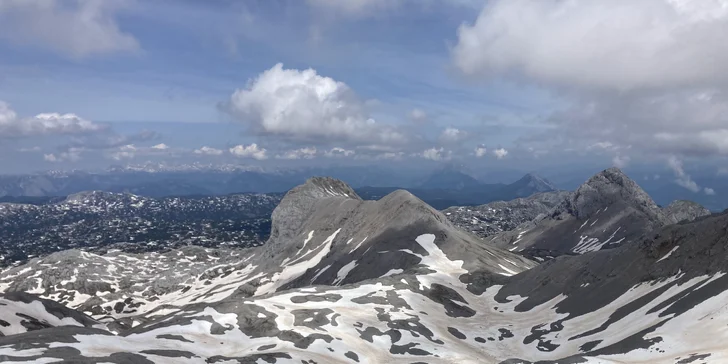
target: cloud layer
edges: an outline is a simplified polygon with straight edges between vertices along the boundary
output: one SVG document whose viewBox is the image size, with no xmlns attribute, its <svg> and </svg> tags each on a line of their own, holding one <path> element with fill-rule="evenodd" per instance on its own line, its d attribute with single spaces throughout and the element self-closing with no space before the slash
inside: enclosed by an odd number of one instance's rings
<svg viewBox="0 0 728 364">
<path fill-rule="evenodd" d="M 43 0 L 0 0 L 0 37 L 8 41 L 21 44 L 30 44 L 55 51 L 74 58 L 78 58 L 109 53 L 135 51 L 139 49 L 139 43 L 132 35 L 121 30 L 114 18 L 115 13 L 128 1 L 81 0 L 77 1 Z"/>
<path fill-rule="evenodd" d="M 5 137 L 24 137 L 50 135 L 64 135 L 83 134 L 97 132 L 107 130 L 106 126 L 86 120 L 74 114 L 69 114 L 49 113 L 39 114 L 34 117 L 20 117 L 11 109 L 10 105 L 0 100 L 0 138 Z"/>
<path fill-rule="evenodd" d="M 724 0 L 693 1 L 671 0 L 616 0 L 599 2 L 558 0 L 546 1 L 522 0 L 495 0 L 486 6 L 474 24 L 461 26 L 458 32 L 459 41 L 453 52 L 455 63 L 467 75 L 501 76 L 505 74 L 518 75 L 548 83 L 589 88 L 626 90 L 655 88 L 707 86 L 728 81 L 728 46 L 723 36 L 728 30 L 728 7 Z"/>
</svg>

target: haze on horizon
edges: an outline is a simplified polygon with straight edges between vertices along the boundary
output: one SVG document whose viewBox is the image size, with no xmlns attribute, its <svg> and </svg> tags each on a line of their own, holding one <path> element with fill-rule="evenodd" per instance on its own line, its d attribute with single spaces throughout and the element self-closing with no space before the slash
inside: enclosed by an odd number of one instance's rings
<svg viewBox="0 0 728 364">
<path fill-rule="evenodd" d="M 657 0 L 593 2 L 513 0 L 413 0 L 199 1 L 77 0 L 0 1 L 0 170 L 5 174 L 57 170 L 105 168 L 112 165 L 152 163 L 228 163 L 287 167 L 344 165 L 413 166 L 432 170 L 451 163 L 493 176 L 535 171 L 547 177 L 586 176 L 612 165 L 628 170 L 638 180 L 667 182 L 700 196 L 720 195 L 728 170 L 728 97 L 728 46 L 722 36 L 728 26 L 728 1 Z"/>
</svg>

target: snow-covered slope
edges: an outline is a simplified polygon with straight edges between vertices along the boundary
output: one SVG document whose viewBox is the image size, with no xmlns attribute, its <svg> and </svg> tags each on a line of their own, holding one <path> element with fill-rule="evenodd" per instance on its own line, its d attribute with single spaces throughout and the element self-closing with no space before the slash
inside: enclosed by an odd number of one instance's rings
<svg viewBox="0 0 728 364">
<path fill-rule="evenodd" d="M 291 191 L 274 212 L 271 239 L 264 247 L 232 252 L 198 251 L 200 264 L 183 250 L 179 265 L 169 256 L 117 256 L 110 266 L 147 266 L 148 283 L 127 281 L 128 272 L 119 272 L 110 290 L 93 298 L 133 291 L 128 288 L 140 284 L 158 297 L 131 308 L 137 312 L 106 312 L 108 329 L 61 325 L 0 338 L 0 357 L 7 362 L 208 363 L 681 363 L 727 361 L 728 281 L 727 277 L 728 214 L 703 217 L 694 222 L 667 226 L 630 244 L 578 256 L 560 257 L 538 266 L 518 256 L 487 245 L 451 226 L 444 216 L 402 190 L 375 202 L 360 200 L 347 185 L 321 177 Z M 96 257 L 80 254 L 74 282 L 43 283 L 54 275 L 47 260 L 3 273 L 5 280 L 40 280 L 41 287 L 60 286 L 72 290 L 91 289 L 99 282 L 82 274 Z M 16 311 L 0 304 L 0 318 Z M 180 289 L 164 282 L 165 278 L 190 287 Z M 52 314 L 62 320 L 74 314 Z M 154 268 L 154 260 L 165 261 Z M 151 274 L 167 270 L 162 276 Z"/>
<path fill-rule="evenodd" d="M 56 357 L 72 361 L 183 363 L 230 362 L 305 363 L 416 363 L 658 363 L 725 362 L 728 358 L 724 343 L 727 338 L 728 312 L 724 307 L 728 294 L 728 281 L 725 270 L 728 215 L 707 217 L 693 223 L 670 226 L 640 242 L 577 257 L 561 257 L 516 276 L 490 279 L 462 280 L 469 272 L 462 261 L 450 259 L 438 246 L 438 237 L 432 233 L 417 236 L 412 247 L 420 250 L 422 269 L 414 273 L 396 274 L 343 286 L 320 286 L 296 288 L 248 298 L 233 297 L 215 302 L 200 302 L 116 336 L 90 329 L 49 328 L 42 335 L 24 334 L 0 339 L 0 355 L 8 355 L 12 361 L 51 360 Z M 32 339 L 33 347 L 21 344 Z"/>
<path fill-rule="evenodd" d="M 534 262 L 517 255 L 483 244 L 474 237 L 453 227 L 444 216 L 407 192 L 398 190 L 379 201 L 363 201 L 343 182 L 327 178 L 315 178 L 290 191 L 274 211 L 271 236 L 267 244 L 259 248 L 243 250 L 225 250 L 190 247 L 165 253 L 132 254 L 116 252 L 102 256 L 76 250 L 60 252 L 0 273 L 0 291 L 33 293 L 60 302 L 103 321 L 117 321 L 131 327 L 185 305 L 201 301 L 211 303 L 233 296 L 244 298 L 272 293 L 282 289 L 320 285 L 341 285 L 403 272 L 416 272 L 427 268 L 421 263 L 424 252 L 414 239 L 425 233 L 438 235 L 437 245 L 452 258 L 464 260 L 464 266 L 481 274 L 508 276 L 535 266 Z"/>
</svg>

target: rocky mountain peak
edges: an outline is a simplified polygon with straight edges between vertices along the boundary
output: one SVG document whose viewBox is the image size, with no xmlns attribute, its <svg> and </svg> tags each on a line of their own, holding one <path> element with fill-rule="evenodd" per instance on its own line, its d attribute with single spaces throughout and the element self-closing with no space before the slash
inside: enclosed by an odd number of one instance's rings
<svg viewBox="0 0 728 364">
<path fill-rule="evenodd" d="M 711 213 L 708 209 L 697 203 L 692 201 L 682 200 L 676 200 L 662 210 L 670 223 L 678 223 L 684 221 L 692 221 L 700 217 L 710 215 Z"/>
<path fill-rule="evenodd" d="M 363 201 L 350 186 L 344 182 L 340 180 L 328 177 L 313 177 L 308 179 L 305 183 L 292 189 L 287 193 L 273 212 L 271 218 L 272 225 L 271 230 L 271 240 L 284 240 L 289 239 L 297 235 L 300 229 L 316 207 L 316 202 L 325 199 L 338 199 Z"/>
<path fill-rule="evenodd" d="M 612 167 L 601 172 L 593 176 L 576 190 L 570 202 L 570 212 L 579 219 L 587 219 L 599 210 L 618 202 L 622 202 L 638 210 L 659 221 L 663 221 L 664 217 L 656 203 L 652 199 L 636 182 L 631 179 L 618 168 Z"/>
<path fill-rule="evenodd" d="M 523 177 L 516 183 L 521 183 L 531 188 L 535 191 L 540 192 L 545 192 L 552 191 L 557 189 L 551 182 L 544 178 L 534 173 L 528 173 Z"/>
</svg>

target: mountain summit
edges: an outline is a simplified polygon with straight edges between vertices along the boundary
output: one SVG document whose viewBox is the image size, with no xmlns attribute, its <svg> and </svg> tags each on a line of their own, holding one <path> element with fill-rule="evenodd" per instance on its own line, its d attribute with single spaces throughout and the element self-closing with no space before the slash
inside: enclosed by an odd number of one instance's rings
<svg viewBox="0 0 728 364">
<path fill-rule="evenodd" d="M 648 232 L 673 222 L 639 185 L 617 168 L 609 168 L 593 176 L 578 188 L 573 194 L 554 209 L 551 213 L 531 222 L 521 225 L 517 229 L 494 236 L 491 242 L 497 246 L 541 259 L 566 254 L 579 254 L 617 246 L 634 240 Z"/>
<path fill-rule="evenodd" d="M 500 193 L 506 196 L 506 195 L 513 196 L 513 198 L 528 197 L 534 194 L 544 192 L 554 191 L 559 190 L 549 181 L 533 173 L 528 173 L 517 181 L 508 185 L 504 186 Z"/>
</svg>

